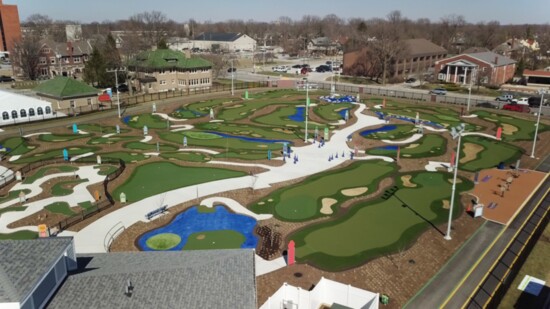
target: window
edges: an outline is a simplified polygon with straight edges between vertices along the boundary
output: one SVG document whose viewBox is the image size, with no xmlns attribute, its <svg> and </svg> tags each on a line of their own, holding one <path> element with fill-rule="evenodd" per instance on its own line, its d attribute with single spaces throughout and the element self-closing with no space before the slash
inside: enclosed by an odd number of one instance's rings
<svg viewBox="0 0 550 309">
<path fill-rule="evenodd" d="M 150 82 L 148 85 L 149 90 L 150 89 L 152 88 L 152 84 Z"/>
<path fill-rule="evenodd" d="M 445 80 L 445 74 L 443 73 L 439 73 L 438 75 L 438 79 L 441 80 Z"/>
<path fill-rule="evenodd" d="M 80 62 L 80 57 L 73 57 L 73 62 L 76 63 L 80 63 L 81 61 Z"/>
<path fill-rule="evenodd" d="M 89 98 L 87 100 L 88 105 L 92 105 L 92 100 L 93 99 Z"/>
<path fill-rule="evenodd" d="M 12 119 L 14 119 L 18 118 L 18 114 L 16 110 L 13 110 L 12 113 Z"/>
<path fill-rule="evenodd" d="M 43 111 L 42 107 L 38 107 L 37 110 L 37 114 L 39 115 L 43 115 Z"/>
<path fill-rule="evenodd" d="M 175 84 L 175 80 L 173 78 L 171 82 L 173 83 L 171 84 Z"/>
<path fill-rule="evenodd" d="M 56 62 L 56 61 L 55 57 L 50 57 L 50 62 L 51 64 L 55 64 Z"/>
<path fill-rule="evenodd" d="M 27 116 L 27 113 L 25 109 L 21 109 L 20 111 L 20 115 L 22 118 Z"/>
<path fill-rule="evenodd" d="M 70 100 L 70 106 L 71 108 L 75 108 L 76 106 L 75 101 L 74 100 Z"/>
<path fill-rule="evenodd" d="M 7 112 L 3 112 L 2 115 L 3 120 L 9 120 L 9 113 Z"/>
<path fill-rule="evenodd" d="M 44 48 L 40 51 L 43 53 L 47 53 L 45 54 L 50 53 L 50 49 L 48 48 Z"/>
<path fill-rule="evenodd" d="M 47 64 L 47 62 L 46 57 L 40 57 L 39 62 L 39 63 L 43 65 Z"/>
<path fill-rule="evenodd" d="M 159 83 L 161 85 L 166 85 L 166 80 L 160 80 Z"/>
<path fill-rule="evenodd" d="M 30 108 L 29 110 L 29 114 L 30 118 L 31 116 L 35 116 L 35 112 L 33 108 Z"/>
<path fill-rule="evenodd" d="M 47 106 L 45 108 L 45 113 L 47 114 L 51 114 L 52 110 L 51 112 L 51 107 Z"/>
<path fill-rule="evenodd" d="M 40 75 L 45 76 L 49 75 L 48 74 L 48 69 L 46 68 L 41 68 L 40 71 Z"/>
</svg>

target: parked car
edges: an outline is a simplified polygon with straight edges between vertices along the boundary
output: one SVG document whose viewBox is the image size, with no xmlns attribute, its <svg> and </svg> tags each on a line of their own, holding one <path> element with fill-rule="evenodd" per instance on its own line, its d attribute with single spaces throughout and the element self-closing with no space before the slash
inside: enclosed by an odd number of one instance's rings
<svg viewBox="0 0 550 309">
<path fill-rule="evenodd" d="M 291 67 L 294 68 L 298 69 L 302 68 L 302 65 L 298 64 L 296 64 Z"/>
<path fill-rule="evenodd" d="M 522 98 L 514 99 L 513 98 L 512 103 L 515 103 L 521 105 L 529 105 L 528 102 L 529 98 L 527 97 L 520 97 Z"/>
<path fill-rule="evenodd" d="M 539 107 L 541 103 L 541 97 L 529 97 L 528 100 L 528 105 L 531 107 Z M 543 107 L 544 106 L 548 106 L 549 104 L 547 99 L 544 99 Z"/>
<path fill-rule="evenodd" d="M 289 70 L 284 66 L 277 66 L 272 68 L 273 72 L 280 72 L 285 73 Z"/>
<path fill-rule="evenodd" d="M 414 78 L 409 78 L 404 82 L 407 83 L 412 83 L 416 82 L 416 79 Z"/>
<path fill-rule="evenodd" d="M 330 72 L 331 70 L 329 66 L 327 65 L 321 65 L 317 67 L 316 67 L 315 71 L 318 72 Z"/>
<path fill-rule="evenodd" d="M 236 72 L 236 68 L 232 67 L 234 68 L 228 68 L 227 71 L 228 73 L 235 72 Z"/>
<path fill-rule="evenodd" d="M 443 88 L 435 88 L 430 91 L 430 94 L 439 95 L 445 95 L 447 94 L 447 90 Z"/>
<path fill-rule="evenodd" d="M 0 77 L 0 82 L 13 82 L 15 81 L 12 77 L 3 75 L 1 76 Z"/>
<path fill-rule="evenodd" d="M 493 103 L 486 101 L 487 102 L 483 102 L 476 104 L 476 107 L 491 108 L 498 108 L 498 106 L 493 104 Z"/>
<path fill-rule="evenodd" d="M 505 110 L 529 113 L 530 111 L 530 110 L 529 106 L 521 104 L 511 103 L 509 104 L 504 105 L 502 109 Z"/>
<path fill-rule="evenodd" d="M 510 102 L 514 99 L 513 96 L 514 95 L 508 94 L 503 94 L 498 97 L 494 99 L 497 101 Z"/>
</svg>

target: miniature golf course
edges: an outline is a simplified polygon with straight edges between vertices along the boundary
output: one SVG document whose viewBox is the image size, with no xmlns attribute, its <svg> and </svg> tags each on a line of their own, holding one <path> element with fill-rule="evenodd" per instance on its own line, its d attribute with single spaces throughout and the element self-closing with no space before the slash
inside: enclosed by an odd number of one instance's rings
<svg viewBox="0 0 550 309">
<path fill-rule="evenodd" d="M 395 171 L 395 165 L 382 161 L 358 161 L 345 168 L 309 177 L 302 182 L 293 186 L 278 190 L 272 194 L 251 205 L 250 209 L 257 213 L 270 213 L 282 221 L 305 221 L 337 213 L 341 204 L 352 198 L 369 194 L 377 189 L 380 180 Z"/>
<path fill-rule="evenodd" d="M 473 172 L 488 168 L 493 168 L 499 165 L 500 161 L 509 164 L 514 163 L 521 157 L 523 150 L 518 147 L 508 143 L 478 136 L 465 136 L 462 140 L 461 151 L 459 163 L 459 169 L 467 171 Z"/>
<path fill-rule="evenodd" d="M 355 267 L 381 255 L 388 254 L 407 247 L 424 231 L 444 222 L 448 216 L 448 210 L 444 206 L 450 198 L 452 174 L 443 173 L 417 172 L 401 175 L 407 180 L 396 181 L 399 189 L 396 193 L 385 200 L 379 198 L 373 201 L 356 203 L 346 212 L 332 220 L 308 226 L 289 236 L 288 240 L 293 239 L 296 244 L 296 257 L 299 262 L 311 264 L 328 271 L 338 271 Z M 474 186 L 470 181 L 463 179 L 457 186 L 457 193 L 470 189 Z M 454 216 L 459 215 L 462 211 L 460 206 L 454 208 Z"/>
<path fill-rule="evenodd" d="M 226 169 L 216 168 L 188 167 L 181 166 L 168 162 L 155 162 L 139 166 L 134 169 L 128 180 L 114 190 L 113 193 L 114 198 L 118 200 L 121 192 L 125 193 L 129 202 L 135 202 L 148 197 L 179 188 L 217 180 L 243 176 L 246 175 L 245 173 Z"/>
<path fill-rule="evenodd" d="M 444 137 L 436 134 L 427 134 L 413 143 L 405 145 L 401 145 L 400 156 L 404 158 L 417 158 L 439 156 L 445 154 L 447 141 Z M 392 146 L 387 146 L 369 149 L 365 152 L 368 154 L 373 155 L 378 155 L 394 157 L 397 155 L 397 145 L 390 145 Z"/>
<path fill-rule="evenodd" d="M 362 130 L 359 134 L 363 137 L 369 139 L 374 139 L 378 140 L 382 139 L 397 140 L 404 139 L 408 138 L 418 132 L 414 125 L 400 124 L 391 124 L 389 125 L 384 125 L 378 128 Z"/>
<path fill-rule="evenodd" d="M 491 122 L 495 124 L 495 132 L 497 127 L 503 127 L 502 136 L 503 140 L 510 141 L 529 140 L 533 140 L 536 127 L 534 120 L 526 120 L 506 115 L 498 114 L 486 111 L 475 111 L 479 118 Z M 538 134 L 550 130 L 550 126 L 540 123 Z"/>
</svg>

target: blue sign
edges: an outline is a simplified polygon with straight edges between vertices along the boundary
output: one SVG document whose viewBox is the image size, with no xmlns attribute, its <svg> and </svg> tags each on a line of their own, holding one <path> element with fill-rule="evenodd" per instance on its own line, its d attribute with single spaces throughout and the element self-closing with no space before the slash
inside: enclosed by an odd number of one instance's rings
<svg viewBox="0 0 550 309">
<path fill-rule="evenodd" d="M 68 151 L 67 149 L 63 149 L 63 157 L 65 161 L 68 161 L 69 158 Z"/>
<path fill-rule="evenodd" d="M 272 156 L 271 150 L 268 150 L 268 160 L 271 160 L 271 156 Z"/>
<path fill-rule="evenodd" d="M 73 132 L 75 134 L 79 133 L 78 132 L 77 124 L 75 122 L 72 126 Z"/>
<path fill-rule="evenodd" d="M 107 88 L 106 91 L 110 98 L 112 98 L 112 89 L 111 88 Z"/>
</svg>

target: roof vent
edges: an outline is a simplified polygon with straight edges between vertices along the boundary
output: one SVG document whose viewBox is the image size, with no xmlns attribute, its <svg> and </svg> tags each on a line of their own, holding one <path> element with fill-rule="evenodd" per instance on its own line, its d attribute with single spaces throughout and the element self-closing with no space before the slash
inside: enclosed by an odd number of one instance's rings
<svg viewBox="0 0 550 309">
<path fill-rule="evenodd" d="M 127 281 L 127 284 L 125 288 L 125 294 L 127 297 L 131 297 L 133 293 L 134 287 L 131 282 L 129 278 Z"/>
</svg>

